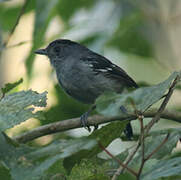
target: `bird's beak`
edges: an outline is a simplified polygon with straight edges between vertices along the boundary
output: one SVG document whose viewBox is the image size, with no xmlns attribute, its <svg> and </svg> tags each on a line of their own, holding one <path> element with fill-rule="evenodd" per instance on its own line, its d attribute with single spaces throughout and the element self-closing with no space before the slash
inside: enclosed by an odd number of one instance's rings
<svg viewBox="0 0 181 180">
<path fill-rule="evenodd" d="M 36 54 L 45 55 L 47 55 L 47 50 L 45 49 L 39 49 L 35 51 Z"/>
</svg>

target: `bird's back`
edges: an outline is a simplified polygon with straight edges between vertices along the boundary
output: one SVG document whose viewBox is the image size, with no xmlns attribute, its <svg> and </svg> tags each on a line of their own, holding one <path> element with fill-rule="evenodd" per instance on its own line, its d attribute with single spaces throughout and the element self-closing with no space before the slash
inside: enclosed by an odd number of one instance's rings
<svg viewBox="0 0 181 180">
<path fill-rule="evenodd" d="M 121 93 L 125 87 L 137 87 L 137 85 L 132 78 L 129 77 L 126 72 L 116 65 L 112 63 L 107 59 L 100 55 L 91 51 L 86 48 L 82 48 L 83 52 L 79 52 L 79 54 L 73 53 L 64 60 L 69 62 L 67 63 L 63 63 L 59 69 L 56 69 L 58 79 L 60 83 L 63 88 L 69 95 L 78 100 L 84 103 L 90 104 L 94 103 L 95 99 L 105 91 L 113 91 Z"/>
</svg>

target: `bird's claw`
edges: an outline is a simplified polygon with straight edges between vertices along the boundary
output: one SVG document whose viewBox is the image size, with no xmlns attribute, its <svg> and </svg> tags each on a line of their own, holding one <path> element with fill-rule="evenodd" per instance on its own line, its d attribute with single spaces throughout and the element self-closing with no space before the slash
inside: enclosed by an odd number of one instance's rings
<svg viewBox="0 0 181 180">
<path fill-rule="evenodd" d="M 94 125 L 94 130 L 92 131 L 96 131 L 98 129 L 98 125 Z"/>
<path fill-rule="evenodd" d="M 90 126 L 88 126 L 88 122 L 87 121 L 89 114 L 89 112 L 86 112 L 82 115 L 81 115 L 80 119 L 82 126 L 90 132 L 91 130 Z"/>
</svg>

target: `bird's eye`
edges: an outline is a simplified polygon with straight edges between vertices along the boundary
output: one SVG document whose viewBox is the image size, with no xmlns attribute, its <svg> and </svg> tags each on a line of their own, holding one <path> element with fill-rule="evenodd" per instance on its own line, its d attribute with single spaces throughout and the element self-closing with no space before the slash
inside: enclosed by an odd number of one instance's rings
<svg viewBox="0 0 181 180">
<path fill-rule="evenodd" d="M 59 47 L 55 47 L 54 50 L 54 51 L 57 55 L 60 51 L 60 48 Z"/>
</svg>

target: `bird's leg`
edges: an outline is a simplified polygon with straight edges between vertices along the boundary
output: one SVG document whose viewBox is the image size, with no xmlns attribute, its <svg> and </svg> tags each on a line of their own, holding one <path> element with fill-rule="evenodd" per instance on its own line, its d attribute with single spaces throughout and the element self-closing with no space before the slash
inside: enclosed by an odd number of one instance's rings
<svg viewBox="0 0 181 180">
<path fill-rule="evenodd" d="M 131 140 L 133 137 L 133 131 L 130 121 L 126 126 L 124 130 L 124 133 L 128 139 L 129 140 Z"/>
<path fill-rule="evenodd" d="M 124 130 L 124 133 L 128 139 L 129 140 L 131 140 L 133 136 L 133 131 L 130 121 L 126 126 Z M 125 114 L 128 114 L 127 110 L 125 110 L 127 109 L 123 106 L 120 107 L 121 111 Z"/>
<path fill-rule="evenodd" d="M 80 118 L 82 126 L 90 132 L 91 130 L 90 126 L 88 126 L 87 121 L 88 118 L 90 114 L 96 107 L 96 105 L 92 105 L 94 106 L 90 106 L 92 107 L 86 112 L 82 115 L 81 116 Z M 95 128 L 96 130 L 96 127 Z"/>
</svg>

